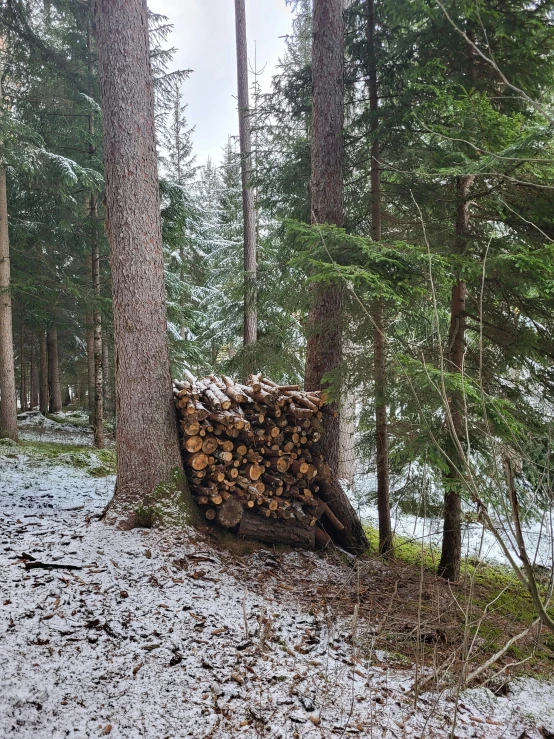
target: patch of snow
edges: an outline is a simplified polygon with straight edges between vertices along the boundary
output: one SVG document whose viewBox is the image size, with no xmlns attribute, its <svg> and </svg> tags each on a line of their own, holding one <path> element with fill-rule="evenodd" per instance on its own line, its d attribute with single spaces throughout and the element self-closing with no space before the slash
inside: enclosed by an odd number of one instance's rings
<svg viewBox="0 0 554 739">
<path fill-rule="evenodd" d="M 359 659 L 349 637 L 352 628 L 329 612 L 303 606 L 295 597 L 293 582 L 282 581 L 275 556 L 264 549 L 242 557 L 240 566 L 228 553 L 212 550 L 196 531 L 120 531 L 96 520 L 113 491 L 114 478 L 93 479 L 77 468 L 49 466 L 0 446 L 0 514 L 1 518 L 0 569 L 3 608 L 0 612 L 0 736 L 22 739 L 110 736 L 114 739 L 156 738 L 271 739 L 342 739 L 349 736 L 384 738 L 425 737 L 437 739 L 450 736 L 456 701 L 448 694 L 423 693 L 415 709 L 413 699 L 414 669 L 390 669 L 385 651 L 374 664 Z M 554 703 L 554 684 L 517 679 L 508 697 L 497 697 L 484 689 L 465 691 L 459 700 L 455 734 L 459 739 L 517 737 L 526 729 L 530 738 L 539 739 L 538 727 L 551 720 Z M 327 583 L 332 568 L 346 567 L 309 553 L 281 553 L 279 562 L 300 568 L 310 563 L 314 589 Z M 76 565 L 82 569 L 25 569 L 30 558 L 48 563 Z M 256 592 L 241 575 L 241 568 L 260 573 Z"/>
</svg>

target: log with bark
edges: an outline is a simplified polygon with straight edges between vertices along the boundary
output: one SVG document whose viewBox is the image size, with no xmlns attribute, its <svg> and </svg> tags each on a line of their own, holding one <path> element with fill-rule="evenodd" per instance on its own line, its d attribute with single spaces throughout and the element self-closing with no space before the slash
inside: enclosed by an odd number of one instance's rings
<svg viewBox="0 0 554 739">
<path fill-rule="evenodd" d="M 184 465 L 194 499 L 203 512 L 206 521 L 234 530 L 239 536 L 300 547 L 329 546 L 333 541 L 355 554 L 362 554 L 369 546 L 362 526 L 339 483 L 320 454 L 318 443 L 323 429 L 324 400 L 319 392 L 304 392 L 296 385 L 280 385 L 259 375 L 250 377 L 247 383 L 242 384 L 226 376 L 197 379 L 187 371 L 185 381 L 174 381 L 174 395 L 178 416 Z"/>
</svg>

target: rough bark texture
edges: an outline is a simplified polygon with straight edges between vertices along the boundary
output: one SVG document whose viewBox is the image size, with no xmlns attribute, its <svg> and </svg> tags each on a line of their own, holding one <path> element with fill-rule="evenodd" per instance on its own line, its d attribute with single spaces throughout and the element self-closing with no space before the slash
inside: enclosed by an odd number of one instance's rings
<svg viewBox="0 0 554 739">
<path fill-rule="evenodd" d="M 452 393 L 449 399 L 449 412 L 451 421 L 448 425 L 449 439 L 446 445 L 446 450 L 452 462 L 444 479 L 445 492 L 442 549 L 438 572 L 444 578 L 453 581 L 458 580 L 460 575 L 461 553 L 461 519 L 462 513 L 459 489 L 463 482 L 460 474 L 464 466 L 458 447 L 464 445 L 464 429 L 463 398 L 457 393 Z M 446 369 L 450 372 L 461 373 L 463 368 L 465 345 L 466 317 L 465 311 L 466 299 L 466 284 L 461 278 L 453 284 L 452 289 Z M 470 193 L 475 177 L 468 175 L 458 177 L 456 182 L 457 198 L 455 252 L 463 255 L 471 234 L 469 200 Z"/>
<path fill-rule="evenodd" d="M 254 191 L 250 184 L 253 174 L 250 115 L 249 106 L 248 71 L 245 0 L 235 0 L 236 45 L 240 148 L 244 234 L 244 323 L 243 338 L 245 346 L 257 341 L 257 269 L 256 224 L 254 201 Z M 244 369 L 252 371 L 252 367 Z"/>
<path fill-rule="evenodd" d="M 388 426 L 386 399 L 385 342 L 382 301 L 376 300 L 372 314 L 373 324 L 375 409 L 377 489 L 378 519 L 379 523 L 379 550 L 381 554 L 386 554 L 392 550 L 392 530 L 390 516 Z M 372 219 L 371 232 L 373 241 L 380 241 L 382 234 L 381 201 L 381 191 L 378 130 L 379 126 L 379 106 L 375 32 L 376 25 L 374 0 L 367 0 L 367 37 L 369 62 L 368 81 L 371 117 L 370 128 L 372 134 L 370 176 L 371 182 L 371 207 Z"/>
<path fill-rule="evenodd" d="M 58 347 L 57 328 L 52 328 L 47 332 L 48 352 L 48 376 L 49 398 L 49 409 L 50 413 L 59 413 L 62 409 L 61 390 L 60 386 L 59 367 Z"/>
<path fill-rule="evenodd" d="M 356 401 L 354 393 L 343 394 L 341 401 L 340 411 L 339 444 L 339 457 L 338 478 L 347 482 L 352 489 L 355 482 L 356 460 L 355 440 L 356 428 Z"/>
<path fill-rule="evenodd" d="M 95 373 L 94 356 L 94 341 L 93 318 L 92 313 L 87 313 L 85 318 L 87 327 L 86 332 L 87 356 L 87 375 L 88 397 L 88 403 L 89 421 L 90 425 L 94 427 L 94 420 L 95 406 L 94 402 L 95 388 L 95 384 L 94 377 Z"/>
<path fill-rule="evenodd" d="M 106 413 L 110 413 L 112 409 L 111 405 L 112 401 L 110 367 L 110 358 L 108 342 L 105 332 L 102 338 L 102 368 L 104 403 L 104 409 Z"/>
<path fill-rule="evenodd" d="M 99 301 L 101 293 L 100 280 L 100 258 L 98 241 L 94 233 L 92 241 L 91 259 L 92 263 L 92 278 L 94 294 L 93 327 L 94 378 L 94 445 L 98 448 L 104 448 L 104 433 L 103 428 L 104 418 L 103 397 L 102 332 L 101 316 L 99 308 Z M 90 216 L 95 220 L 97 212 L 96 199 L 92 194 L 90 200 Z"/>
<path fill-rule="evenodd" d="M 36 345 L 36 335 L 34 332 L 31 337 L 30 368 L 30 405 L 32 409 L 36 409 L 39 405 L 39 375 L 37 362 Z"/>
<path fill-rule="evenodd" d="M 8 221 L 6 180 L 6 172 L 3 164 L 0 160 L 0 438 L 10 438 L 16 441 L 18 437 L 15 373 L 13 343 L 10 267 Z"/>
<path fill-rule="evenodd" d="M 117 485 L 111 509 L 120 514 L 125 509 L 131 514 L 161 483 L 168 483 L 182 467 L 172 395 L 168 350 L 163 259 L 154 121 L 154 98 L 149 56 L 147 5 L 145 0 L 94 0 L 94 11 L 102 110 L 106 182 L 106 218 L 113 287 L 117 433 Z"/>
<path fill-rule="evenodd" d="M 313 224 L 343 225 L 343 145 L 342 134 L 344 115 L 343 47 L 344 39 L 342 0 L 314 0 L 313 10 L 312 81 L 313 89 L 312 112 L 311 175 L 311 220 Z M 342 360 L 342 335 L 343 289 L 341 284 L 316 286 L 312 290 L 312 306 L 309 313 L 305 377 L 305 389 L 310 390 L 324 389 L 323 377 L 338 368 Z M 335 483 L 329 505 L 346 527 L 342 535 L 344 546 L 352 551 L 361 552 L 367 549 L 368 543 L 357 516 L 341 486 Z M 339 473 L 340 447 L 340 417 L 335 403 L 325 417 L 321 449 L 334 475 Z"/>
<path fill-rule="evenodd" d="M 28 393 L 27 380 L 26 363 L 25 340 L 25 329 L 23 313 L 23 306 L 21 306 L 20 337 L 20 407 L 21 411 L 26 411 L 28 408 Z"/>
<path fill-rule="evenodd" d="M 267 543 L 283 544 L 295 547 L 308 548 L 315 548 L 315 527 L 305 527 L 292 520 L 285 521 L 264 518 L 260 516 L 245 513 L 240 522 L 238 533 L 239 537 L 258 540 Z"/>
<path fill-rule="evenodd" d="M 343 33 L 342 0 L 315 0 L 313 7 L 312 79 L 313 83 L 311 167 L 311 223 L 343 225 L 343 143 L 342 139 L 343 117 Z M 308 333 L 305 378 L 305 389 L 312 390 L 323 388 L 323 376 L 339 367 L 342 357 L 342 331 L 343 291 L 341 285 L 315 286 L 311 291 L 313 300 L 308 320 Z M 326 416 L 325 432 L 322 444 L 325 456 L 335 473 L 339 471 L 340 418 L 338 413 Z"/>
<path fill-rule="evenodd" d="M 46 414 L 49 409 L 49 394 L 48 371 L 48 352 L 46 332 L 41 329 L 39 340 L 39 405 L 41 413 Z"/>
</svg>

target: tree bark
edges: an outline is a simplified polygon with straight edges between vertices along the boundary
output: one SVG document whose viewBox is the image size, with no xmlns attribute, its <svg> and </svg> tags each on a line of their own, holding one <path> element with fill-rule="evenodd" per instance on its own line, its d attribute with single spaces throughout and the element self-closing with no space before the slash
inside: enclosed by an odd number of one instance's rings
<svg viewBox="0 0 554 739">
<path fill-rule="evenodd" d="M 109 348 L 107 336 L 104 331 L 102 339 L 102 375 L 103 381 L 104 403 L 104 408 L 105 412 L 109 413 L 112 411 L 111 404 L 111 388 L 110 367 Z"/>
<path fill-rule="evenodd" d="M 390 516 L 389 466 L 386 371 L 384 325 L 382 300 L 376 299 L 372 313 L 373 327 L 376 447 L 377 491 L 377 498 L 379 529 L 379 552 L 385 556 L 392 550 L 392 530 Z M 371 210 L 372 218 L 371 233 L 373 241 L 380 241 L 382 236 L 381 191 L 378 130 L 379 126 L 379 109 L 377 63 L 377 47 L 375 38 L 376 24 L 374 0 L 367 0 L 367 37 L 369 62 L 368 79 L 371 118 L 370 129 L 372 135 L 370 172 L 371 186 Z"/>
<path fill-rule="evenodd" d="M 313 90 L 311 164 L 311 220 L 313 224 L 326 224 L 343 225 L 343 148 L 342 133 L 344 113 L 343 102 L 343 33 L 342 0 L 313 0 L 313 36 L 312 59 Z M 342 358 L 342 333 L 343 289 L 338 283 L 324 286 L 313 286 L 311 290 L 312 304 L 308 319 L 308 334 L 306 354 L 305 387 L 309 390 L 319 390 L 325 386 L 323 377 L 340 366 Z M 322 449 L 334 473 L 338 475 L 340 454 L 340 419 L 337 407 L 333 404 L 334 414 L 326 415 Z"/>
<path fill-rule="evenodd" d="M 117 484 L 109 515 L 120 519 L 125 515 L 127 525 L 133 525 L 137 505 L 148 500 L 160 484 L 174 482 L 186 492 L 172 394 L 168 346 L 160 208 L 155 137 L 153 84 L 150 66 L 147 6 L 145 0 L 94 0 L 95 26 L 102 111 L 106 184 L 106 218 L 112 276 L 115 354 L 117 436 Z"/>
<path fill-rule="evenodd" d="M 344 115 L 343 47 L 344 39 L 342 0 L 313 0 L 312 84 L 313 88 L 312 111 L 311 174 L 311 221 L 313 225 L 324 224 L 343 225 L 343 145 L 342 134 Z M 305 389 L 310 390 L 326 389 L 325 375 L 340 368 L 342 358 L 343 287 L 340 283 L 323 286 L 315 285 L 311 288 L 311 307 L 308 315 L 305 378 Z M 346 527 L 341 536 L 345 547 L 357 553 L 367 550 L 368 543 L 359 520 L 346 494 L 337 483 L 334 487 L 332 500 L 328 500 L 329 505 Z M 324 414 L 324 431 L 320 444 L 320 448 L 334 476 L 338 474 L 341 454 L 340 445 L 340 417 L 336 402 L 329 406 L 330 413 Z"/>
<path fill-rule="evenodd" d="M 59 369 L 58 344 L 57 329 L 52 328 L 47 332 L 48 352 L 48 374 L 49 396 L 49 409 L 50 413 L 59 413 L 62 409 Z"/>
<path fill-rule="evenodd" d="M 30 405 L 31 409 L 36 409 L 39 405 L 39 376 L 37 364 L 36 347 L 36 335 L 34 331 L 31 335 L 30 371 Z"/>
<path fill-rule="evenodd" d="M 448 471 L 444 477 L 445 496 L 444 501 L 444 519 L 441 557 L 438 568 L 439 575 L 448 580 L 455 581 L 459 579 L 461 560 L 461 524 L 462 512 L 460 490 L 463 480 L 462 474 L 464 467 L 463 457 L 459 449 L 465 445 L 463 397 L 459 392 L 451 392 L 448 403 L 448 412 L 450 419 L 448 426 L 449 438 L 446 447 L 450 461 Z M 446 370 L 453 373 L 462 373 L 465 347 L 466 317 L 465 313 L 466 297 L 466 283 L 461 277 L 452 286 Z M 455 253 L 460 255 L 464 253 L 471 234 L 469 198 L 475 175 L 457 176 L 456 185 L 457 204 L 456 217 L 456 234 L 454 246 Z"/>
<path fill-rule="evenodd" d="M 95 233 L 93 233 L 91 258 L 92 262 L 92 276 L 94 295 L 93 328 L 94 372 L 94 447 L 99 448 L 104 448 L 104 437 L 103 426 L 104 420 L 103 397 L 103 370 L 101 314 L 99 308 L 99 301 L 101 293 L 100 278 L 100 257 L 98 240 Z M 95 195 L 90 196 L 90 213 L 91 219 L 96 219 L 97 208 Z"/>
<path fill-rule="evenodd" d="M 94 383 L 94 411 L 93 418 L 94 446 L 99 449 L 104 447 L 103 425 L 104 421 L 103 394 L 102 333 L 101 315 L 99 307 L 99 301 L 101 293 L 100 280 L 100 259 L 99 246 L 96 229 L 97 207 L 97 200 L 95 194 L 91 192 L 88 203 L 91 226 L 91 272 L 94 297 L 92 318 L 93 322 Z M 87 56 L 89 79 L 92 94 L 93 69 L 92 64 L 92 43 L 90 21 L 87 26 Z M 93 139 L 95 131 L 94 120 L 94 115 L 91 111 L 88 116 L 88 130 L 89 136 L 88 147 L 89 157 L 93 156 L 95 150 Z"/>
<path fill-rule="evenodd" d="M 257 266 L 256 223 L 254 201 L 254 192 L 251 183 L 253 173 L 248 78 L 248 65 L 246 23 L 245 0 L 235 0 L 236 49 L 237 59 L 237 77 L 241 166 L 244 235 L 244 320 L 243 341 L 245 346 L 253 344 L 257 341 Z M 255 369 L 250 366 L 245 368 L 247 374 Z M 247 365 L 251 359 L 247 355 Z"/>
<path fill-rule="evenodd" d="M 20 335 L 20 408 L 22 412 L 28 410 L 27 395 L 27 378 L 25 358 L 26 358 L 25 351 L 25 336 L 24 313 L 23 307 L 21 304 Z"/>
<path fill-rule="evenodd" d="M 14 441 L 18 441 L 16 389 L 13 342 L 10 263 L 7 200 L 6 177 L 5 165 L 0 161 L 0 438 L 10 438 Z"/>
<path fill-rule="evenodd" d="M 39 343 L 39 406 L 42 414 L 46 414 L 49 409 L 49 393 L 48 370 L 48 349 L 46 332 L 41 329 Z"/>
<path fill-rule="evenodd" d="M 95 420 L 94 421 L 95 406 L 94 400 L 95 394 L 95 374 L 94 351 L 94 340 L 93 317 L 92 313 L 87 313 L 85 318 L 86 324 L 87 365 L 88 404 L 89 420 L 89 424 L 94 428 Z"/>
</svg>

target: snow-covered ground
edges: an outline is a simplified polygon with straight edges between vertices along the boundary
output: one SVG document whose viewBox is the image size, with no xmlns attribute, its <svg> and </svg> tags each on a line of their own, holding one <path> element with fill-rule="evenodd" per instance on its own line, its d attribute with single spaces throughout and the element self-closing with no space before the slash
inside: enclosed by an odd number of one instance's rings
<svg viewBox="0 0 554 739">
<path fill-rule="evenodd" d="M 55 416 L 60 420 L 55 421 L 42 415 L 39 410 L 34 410 L 18 414 L 18 425 L 20 439 L 30 441 L 61 442 L 67 444 L 86 446 L 93 446 L 93 433 L 90 427 L 83 425 L 89 415 L 81 411 L 62 411 Z"/>
<path fill-rule="evenodd" d="M 113 489 L 114 477 L 95 479 L 83 470 L 57 463 L 53 466 L 10 445 L 0 445 L 0 583 L 2 608 L 0 614 L 0 738 L 82 737 L 231 739 L 235 737 L 285 739 L 361 737 L 450 737 L 456 704 L 449 694 L 424 693 L 414 708 L 414 669 L 388 667 L 386 653 L 379 652 L 362 661 L 352 641 L 353 624 L 321 604 L 328 583 L 349 579 L 352 568 L 313 552 L 274 553 L 261 547 L 240 555 L 214 549 L 195 531 L 120 531 L 97 520 Z M 514 681 L 507 696 L 497 697 L 485 689 L 466 690 L 458 701 L 454 736 L 462 738 L 538 737 L 541 725 L 554 731 L 554 684 L 528 679 Z M 79 568 L 40 569 L 36 561 Z M 313 597 L 311 604 L 297 595 L 298 584 Z M 358 623 L 358 630 L 367 630 L 371 625 Z"/>
</svg>

